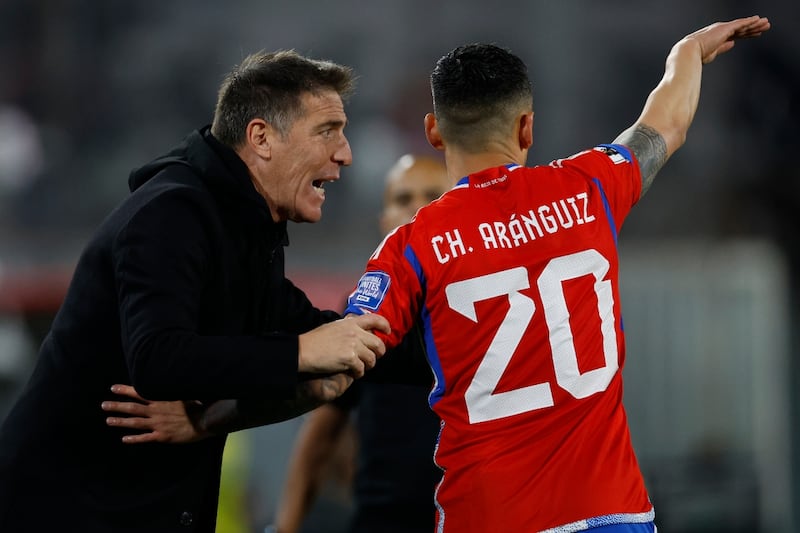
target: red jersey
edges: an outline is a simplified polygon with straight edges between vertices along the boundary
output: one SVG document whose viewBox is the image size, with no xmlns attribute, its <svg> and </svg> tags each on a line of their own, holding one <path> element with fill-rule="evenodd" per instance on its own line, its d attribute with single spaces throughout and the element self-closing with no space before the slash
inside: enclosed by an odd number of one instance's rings
<svg viewBox="0 0 800 533">
<path fill-rule="evenodd" d="M 429 362 L 436 380 L 428 401 L 443 423 L 434 459 L 445 472 L 436 492 L 438 532 L 503 531 L 578 531 L 601 525 L 652 521 L 654 514 L 631 443 L 623 403 L 622 371 L 625 355 L 618 282 L 617 231 L 642 190 L 638 163 L 623 145 L 602 145 L 544 166 L 524 167 L 513 165 L 490 168 L 467 177 L 433 203 L 419 210 L 414 220 L 390 233 L 376 250 L 349 301 L 348 312 L 377 312 L 388 319 L 393 331 L 383 338 L 388 346 L 396 346 L 418 317 L 422 320 Z"/>
</svg>

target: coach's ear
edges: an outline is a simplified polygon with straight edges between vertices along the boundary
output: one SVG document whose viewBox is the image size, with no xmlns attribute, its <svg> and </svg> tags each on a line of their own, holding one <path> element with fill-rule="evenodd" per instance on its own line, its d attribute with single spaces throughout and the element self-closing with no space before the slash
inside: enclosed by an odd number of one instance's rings
<svg viewBox="0 0 800 533">
<path fill-rule="evenodd" d="M 444 150 L 444 144 L 441 137 L 435 117 L 433 113 L 427 113 L 424 118 L 425 135 L 430 145 L 437 150 Z"/>
<path fill-rule="evenodd" d="M 273 138 L 278 136 L 273 127 L 264 120 L 260 118 L 255 118 L 246 125 L 245 146 L 251 150 L 255 154 L 266 160 L 272 159 L 271 148 Z"/>
</svg>

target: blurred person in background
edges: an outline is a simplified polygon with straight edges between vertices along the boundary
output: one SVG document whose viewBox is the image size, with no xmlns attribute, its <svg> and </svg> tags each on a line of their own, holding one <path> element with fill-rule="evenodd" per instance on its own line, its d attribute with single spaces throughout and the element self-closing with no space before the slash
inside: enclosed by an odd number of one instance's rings
<svg viewBox="0 0 800 533">
<path fill-rule="evenodd" d="M 353 533 L 428 533 L 433 529 L 435 513 L 433 491 L 442 474 L 433 461 L 433 452 L 439 429 L 439 420 L 427 404 L 432 381 L 421 385 L 378 383 L 371 381 L 397 356 L 393 353 L 382 358 L 375 368 L 355 383 L 339 398 L 312 411 L 300 428 L 288 469 L 283 492 L 277 511 L 275 530 L 279 533 L 297 533 L 304 530 L 303 525 L 325 481 L 326 467 L 349 426 L 351 411 L 355 412 L 357 457 L 353 493 L 354 510 L 349 531 Z M 384 236 L 396 228 L 410 221 L 419 208 L 438 198 L 447 190 L 449 183 L 444 163 L 435 157 L 406 154 L 391 167 L 386 176 L 380 227 Z M 415 344 L 415 352 L 422 352 L 420 331 L 414 328 L 400 345 Z"/>
<path fill-rule="evenodd" d="M 292 51 L 248 55 L 222 82 L 212 124 L 192 133 L 167 154 L 130 173 L 131 194 L 103 222 L 82 253 L 64 301 L 41 348 L 32 376 L 0 429 L 0 531 L 50 531 L 55 528 L 86 532 L 133 531 L 214 531 L 223 451 L 226 432 L 287 419 L 335 398 L 383 354 L 384 346 L 371 330 L 389 331 L 387 322 L 376 315 L 365 320 L 341 319 L 334 311 L 320 311 L 284 275 L 284 246 L 288 245 L 287 222 L 316 222 L 321 218 L 326 185 L 339 180 L 341 167 L 351 164 L 351 150 L 343 131 L 347 122 L 343 101 L 354 89 L 350 67 L 304 57 Z M 100 404 L 113 399 L 110 383 L 135 387 L 143 396 L 159 400 L 193 399 L 179 405 L 192 411 L 203 407 L 203 419 L 195 418 L 183 447 L 152 442 L 145 446 L 125 446 L 147 436 L 131 435 L 123 417 L 107 426 Z M 135 415 L 138 404 L 129 403 L 125 411 Z"/>
<path fill-rule="evenodd" d="M 628 213 L 649 188 L 657 172 L 684 142 L 698 105 L 703 66 L 733 47 L 736 39 L 758 36 L 771 27 L 766 18 L 757 16 L 709 25 L 677 41 L 668 55 L 662 79 L 649 95 L 637 121 L 610 144 L 601 144 L 545 166 L 524 167 L 533 139 L 533 89 L 524 63 L 506 49 L 485 43 L 460 46 L 439 59 L 431 75 L 434 112 L 425 116 L 425 131 L 430 144 L 443 152 L 453 188 L 417 213 L 414 221 L 389 234 L 372 255 L 345 311 L 363 316 L 380 314 L 392 325 L 391 335 L 379 334 L 389 348 L 396 346 L 413 326 L 422 321 L 428 359 L 436 380 L 429 403 L 443 422 L 434 457 L 444 474 L 436 490 L 436 532 L 539 531 L 655 532 L 655 514 L 631 442 L 622 399 L 622 374 L 625 358 L 618 280 L 617 234 Z"/>
</svg>

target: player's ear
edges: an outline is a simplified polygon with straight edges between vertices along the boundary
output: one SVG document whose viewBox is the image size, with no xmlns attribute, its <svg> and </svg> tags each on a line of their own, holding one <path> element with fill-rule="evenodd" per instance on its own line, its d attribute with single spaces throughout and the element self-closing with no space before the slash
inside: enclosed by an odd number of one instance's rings
<svg viewBox="0 0 800 533">
<path fill-rule="evenodd" d="M 522 150 L 526 150 L 532 146 L 533 142 L 533 125 L 534 113 L 532 112 L 525 113 L 520 116 L 518 126 L 519 126 L 518 139 L 519 145 Z"/>
<path fill-rule="evenodd" d="M 441 137 L 435 117 L 433 113 L 427 113 L 424 118 L 425 135 L 430 145 L 437 150 L 444 150 L 444 144 Z"/>
</svg>

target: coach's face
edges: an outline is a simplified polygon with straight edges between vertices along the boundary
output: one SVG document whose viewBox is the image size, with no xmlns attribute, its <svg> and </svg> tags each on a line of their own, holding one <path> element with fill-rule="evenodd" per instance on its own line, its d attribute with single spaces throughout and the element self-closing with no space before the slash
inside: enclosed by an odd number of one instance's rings
<svg viewBox="0 0 800 533">
<path fill-rule="evenodd" d="M 349 143 L 344 134 L 347 119 L 341 98 L 336 91 L 326 91 L 316 95 L 307 93 L 302 96 L 303 114 L 295 120 L 287 134 L 273 136 L 270 147 L 271 159 L 268 175 L 264 180 L 263 185 L 274 219 L 301 222 L 317 222 L 322 217 L 322 205 L 325 199 L 324 184 L 340 179 L 340 167 L 352 164 L 352 155 Z"/>
</svg>

